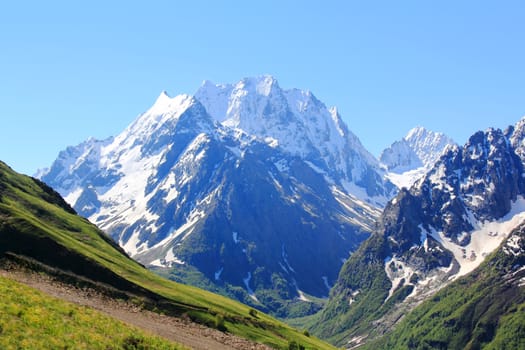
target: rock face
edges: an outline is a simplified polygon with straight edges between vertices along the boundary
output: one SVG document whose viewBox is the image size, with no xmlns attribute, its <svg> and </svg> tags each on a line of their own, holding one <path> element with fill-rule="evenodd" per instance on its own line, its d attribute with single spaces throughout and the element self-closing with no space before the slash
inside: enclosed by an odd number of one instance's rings
<svg viewBox="0 0 525 350">
<path fill-rule="evenodd" d="M 385 177 L 385 172 L 344 124 L 335 109 L 329 110 L 309 92 L 297 90 L 282 90 L 272 77 L 247 78 L 234 85 L 217 85 L 205 82 L 195 96 L 182 95 L 172 98 L 163 92 L 153 106 L 119 135 L 104 141 L 90 140 L 62 152 L 49 170 L 40 174 L 41 179 L 58 190 L 74 208 L 108 233 L 134 258 L 171 278 L 223 293 L 280 316 L 301 315 L 315 311 L 319 307 L 308 301 L 308 296 L 326 296 L 343 262 L 370 233 L 383 205 L 397 190 Z"/>
<path fill-rule="evenodd" d="M 369 336 L 375 336 L 364 325 L 374 323 L 375 331 L 388 328 L 400 305 L 414 304 L 427 297 L 454 279 L 475 269 L 505 238 L 513 228 L 520 224 L 525 217 L 525 181 L 522 161 L 519 156 L 523 138 L 523 121 L 504 132 L 495 128 L 474 134 L 463 147 L 450 146 L 430 171 L 409 189 L 402 189 L 396 197 L 388 203 L 379 221 L 378 228 L 372 235 L 347 262 L 342 269 L 338 281 L 331 293 L 330 300 L 314 329 L 319 335 L 330 338 L 340 346 L 349 341 L 354 346 Z"/>
</svg>

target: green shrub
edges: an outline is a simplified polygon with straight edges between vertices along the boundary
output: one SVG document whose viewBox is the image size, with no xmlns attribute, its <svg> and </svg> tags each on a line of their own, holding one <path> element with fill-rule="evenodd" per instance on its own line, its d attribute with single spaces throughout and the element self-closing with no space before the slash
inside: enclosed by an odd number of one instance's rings
<svg viewBox="0 0 525 350">
<path fill-rule="evenodd" d="M 223 332 L 227 331 L 227 329 L 225 325 L 224 316 L 220 314 L 217 314 L 215 318 L 215 328 Z"/>
<path fill-rule="evenodd" d="M 288 344 L 288 350 L 304 350 L 305 348 L 304 346 L 300 344 L 295 341 L 290 341 Z"/>
<path fill-rule="evenodd" d="M 144 339 L 139 337 L 133 336 L 128 336 L 123 340 L 122 347 L 125 350 L 145 350 L 149 348 L 149 347 L 144 344 Z"/>
</svg>

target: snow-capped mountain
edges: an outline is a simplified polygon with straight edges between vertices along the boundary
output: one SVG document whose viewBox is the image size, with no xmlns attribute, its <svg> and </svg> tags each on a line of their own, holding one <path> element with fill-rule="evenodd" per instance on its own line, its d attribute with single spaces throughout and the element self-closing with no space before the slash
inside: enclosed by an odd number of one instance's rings
<svg viewBox="0 0 525 350">
<path fill-rule="evenodd" d="M 395 142 L 381 153 L 380 157 L 380 161 L 388 170 L 387 178 L 395 184 L 399 188 L 408 188 L 428 171 L 432 168 L 447 147 L 455 145 L 455 142 L 444 134 L 430 131 L 422 127 L 417 127 L 410 130 L 404 138 Z"/>
<path fill-rule="evenodd" d="M 423 163 L 419 157 L 412 148 L 407 140 L 403 138 L 402 140 L 394 142 L 390 147 L 386 149 L 381 153 L 380 158 L 381 163 L 385 165 L 389 171 L 401 173 L 423 167 Z"/>
<path fill-rule="evenodd" d="M 326 296 L 343 262 L 369 234 L 380 212 L 377 206 L 383 203 L 393 188 L 384 178 L 379 165 L 347 128 L 334 110 L 330 111 L 309 92 L 281 90 L 273 77 L 245 79 L 236 85 L 214 85 L 206 82 L 195 96 L 182 95 L 171 98 L 163 92 L 151 107 L 120 134 L 104 141 L 90 140 L 62 152 L 50 168 L 40 178 L 58 190 L 74 208 L 108 233 L 135 259 L 173 278 L 224 293 L 279 315 L 285 315 L 293 304 L 309 300 L 307 295 Z M 309 302 L 306 311 L 315 311 L 315 305 Z"/>
<path fill-rule="evenodd" d="M 255 78 L 246 78 L 234 85 L 216 84 L 205 81 L 195 96 L 205 107 L 215 120 L 232 129 L 241 130 L 274 147 L 278 147 L 287 153 L 309 162 L 312 168 L 324 176 L 331 182 L 343 187 L 346 191 L 375 206 L 382 206 L 394 195 L 396 190 L 392 184 L 385 180 L 385 174 L 377 160 L 364 148 L 358 138 L 348 129 L 335 108 L 329 109 L 310 92 L 296 89 L 286 90 L 281 89 L 276 79 L 270 76 L 263 76 Z"/>
<path fill-rule="evenodd" d="M 322 336 L 351 340 L 351 346 L 356 345 L 371 334 L 352 327 L 363 319 L 364 310 L 380 310 L 373 320 L 365 320 L 374 323 L 374 329 L 387 328 L 414 304 L 431 295 L 457 277 L 465 275 L 480 265 L 489 254 L 496 249 L 512 230 L 525 220 L 525 174 L 521 148 L 524 143 L 525 119 L 503 132 L 497 128 L 475 133 L 463 147 L 449 146 L 432 168 L 409 189 L 403 188 L 395 198 L 388 203 L 383 212 L 376 230 L 368 240 L 353 254 L 343 268 L 316 330 Z M 402 302 L 404 307 L 392 307 Z M 331 319 L 336 319 L 338 324 L 334 325 Z"/>
<path fill-rule="evenodd" d="M 421 127 L 416 127 L 408 132 L 405 138 L 410 147 L 418 156 L 424 166 L 431 168 L 440 157 L 447 146 L 456 144 L 452 139 L 442 133 L 434 132 Z"/>
</svg>

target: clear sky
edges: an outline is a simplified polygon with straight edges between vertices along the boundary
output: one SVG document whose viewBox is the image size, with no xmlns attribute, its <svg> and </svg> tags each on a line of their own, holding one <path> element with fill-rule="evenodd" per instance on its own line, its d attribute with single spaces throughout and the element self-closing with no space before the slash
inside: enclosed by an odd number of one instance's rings
<svg viewBox="0 0 525 350">
<path fill-rule="evenodd" d="M 33 175 L 37 168 L 48 166 L 65 146 L 77 144 L 89 137 L 104 138 L 118 133 L 151 105 L 163 89 L 173 96 L 180 93 L 193 94 L 205 78 L 220 83 L 235 82 L 246 76 L 270 74 L 276 77 L 282 87 L 308 89 L 329 106 L 336 105 L 349 127 L 373 154 L 378 155 L 382 149 L 417 125 L 445 133 L 462 144 L 475 131 L 492 126 L 503 128 L 518 121 L 525 113 L 525 1 L 514 1 L 175 1 L 21 1 L 3 1 L 0 8 L 0 158 L 18 171 Z"/>
</svg>

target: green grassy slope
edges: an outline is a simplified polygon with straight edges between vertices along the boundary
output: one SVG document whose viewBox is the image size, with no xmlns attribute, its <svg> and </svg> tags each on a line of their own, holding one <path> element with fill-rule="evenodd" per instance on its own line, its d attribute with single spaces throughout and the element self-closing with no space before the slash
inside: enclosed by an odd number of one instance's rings
<svg viewBox="0 0 525 350">
<path fill-rule="evenodd" d="M 249 307 L 226 298 L 192 287 L 169 281 L 149 271 L 125 255 L 122 250 L 93 225 L 86 220 L 77 216 L 58 194 L 41 182 L 32 178 L 15 173 L 4 163 L 0 162 L 0 255 L 13 256 L 5 253 L 13 253 L 17 256 L 28 257 L 46 265 L 64 271 L 71 275 L 81 276 L 110 287 L 140 297 L 148 307 L 154 307 L 171 314 L 186 314 L 196 321 L 213 326 L 217 317 L 223 317 L 228 331 L 240 336 L 270 345 L 276 348 L 287 348 L 290 341 L 294 341 L 302 345 L 307 349 L 331 349 L 331 346 L 313 337 L 308 337 L 286 325 L 262 313 L 251 315 Z"/>
<path fill-rule="evenodd" d="M 147 334 L 134 327 L 125 324 L 86 307 L 80 307 L 45 295 L 33 289 L 0 276 L 0 294 L 2 298 L 0 305 L 0 349 L 130 349 L 140 346 L 144 349 L 185 349 L 184 347 Z"/>
<path fill-rule="evenodd" d="M 508 248 L 501 247 L 471 274 L 457 280 L 415 309 L 388 335 L 377 341 L 368 344 L 362 349 L 525 349 L 525 268 L 525 224 L 513 232 L 521 248 L 510 254 Z"/>
</svg>

